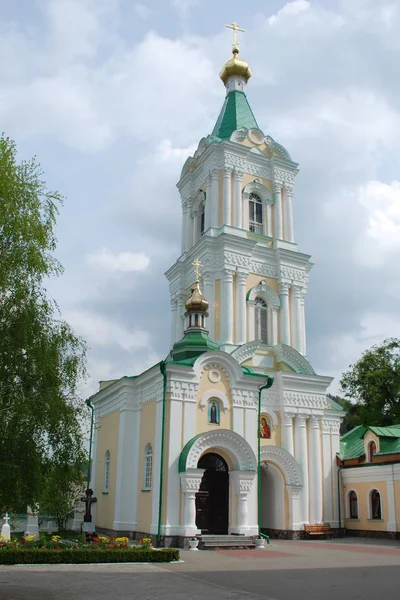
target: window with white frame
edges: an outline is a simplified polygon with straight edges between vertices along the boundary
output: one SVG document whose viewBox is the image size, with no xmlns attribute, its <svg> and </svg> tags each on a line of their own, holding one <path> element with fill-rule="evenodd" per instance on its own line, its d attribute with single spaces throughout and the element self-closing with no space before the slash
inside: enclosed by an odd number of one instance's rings
<svg viewBox="0 0 400 600">
<path fill-rule="evenodd" d="M 201 237 L 204 233 L 205 229 L 205 204 L 204 202 L 200 205 L 199 210 L 199 234 Z"/>
<path fill-rule="evenodd" d="M 349 518 L 352 519 L 358 519 L 358 500 L 357 493 L 353 490 L 351 490 L 348 495 L 348 504 L 349 502 L 348 510 Z"/>
<path fill-rule="evenodd" d="M 263 209 L 261 197 L 254 193 L 249 194 L 249 231 L 260 234 L 263 234 Z"/>
<path fill-rule="evenodd" d="M 381 497 L 379 491 L 375 489 L 370 492 L 370 519 L 374 519 L 379 520 L 382 518 L 381 501 Z"/>
<path fill-rule="evenodd" d="M 255 340 L 261 340 L 264 344 L 268 344 L 268 308 L 266 303 L 261 297 L 256 297 L 254 302 L 255 324 Z"/>
<path fill-rule="evenodd" d="M 105 454 L 104 465 L 104 469 L 103 488 L 103 492 L 107 493 L 109 491 L 110 479 L 110 471 L 111 457 L 110 452 L 108 449 Z"/>
<path fill-rule="evenodd" d="M 143 490 L 151 490 L 152 481 L 153 459 L 153 453 L 152 446 L 149 442 L 145 448 L 144 464 L 143 481 Z"/>
<path fill-rule="evenodd" d="M 377 450 L 375 441 L 371 441 L 368 445 L 368 462 L 373 462 L 373 457 L 376 453 Z"/>
</svg>

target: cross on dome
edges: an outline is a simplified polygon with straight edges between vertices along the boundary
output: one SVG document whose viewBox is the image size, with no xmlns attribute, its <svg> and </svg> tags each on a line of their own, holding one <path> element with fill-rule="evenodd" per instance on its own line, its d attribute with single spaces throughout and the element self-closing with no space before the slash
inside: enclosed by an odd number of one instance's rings
<svg viewBox="0 0 400 600">
<path fill-rule="evenodd" d="M 233 31 L 233 53 L 239 53 L 238 35 L 237 35 L 239 31 L 241 32 L 245 32 L 245 30 L 239 27 L 237 22 L 235 21 L 230 24 L 228 24 L 225 26 Z"/>
<path fill-rule="evenodd" d="M 198 258 L 196 258 L 192 264 L 193 268 L 194 266 L 195 280 L 196 282 L 200 281 L 200 279 L 201 271 L 204 265 L 202 264 Z"/>
</svg>

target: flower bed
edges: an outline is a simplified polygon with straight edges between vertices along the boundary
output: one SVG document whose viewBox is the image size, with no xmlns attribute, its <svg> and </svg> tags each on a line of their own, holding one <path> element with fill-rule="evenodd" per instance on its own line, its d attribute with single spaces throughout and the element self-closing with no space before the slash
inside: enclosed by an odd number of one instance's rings
<svg viewBox="0 0 400 600">
<path fill-rule="evenodd" d="M 63 541 L 60 536 L 53 536 L 50 540 L 43 535 L 37 540 L 32 536 L 20 539 L 14 539 L 8 542 L 0 539 L 0 564 L 6 565 L 19 564 L 72 564 L 140 562 L 169 562 L 179 560 L 179 549 L 151 549 L 146 542 L 138 546 L 128 546 L 128 538 L 109 538 L 105 536 L 93 537 L 88 541 L 83 535 L 75 540 Z"/>
</svg>

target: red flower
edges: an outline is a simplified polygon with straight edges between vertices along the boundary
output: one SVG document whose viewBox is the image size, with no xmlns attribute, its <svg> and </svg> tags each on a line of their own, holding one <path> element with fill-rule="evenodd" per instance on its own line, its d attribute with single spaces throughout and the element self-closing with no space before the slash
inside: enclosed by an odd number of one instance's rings
<svg viewBox="0 0 400 600">
<path fill-rule="evenodd" d="M 58 551 L 61 549 L 58 547 L 56 547 L 55 550 Z"/>
</svg>

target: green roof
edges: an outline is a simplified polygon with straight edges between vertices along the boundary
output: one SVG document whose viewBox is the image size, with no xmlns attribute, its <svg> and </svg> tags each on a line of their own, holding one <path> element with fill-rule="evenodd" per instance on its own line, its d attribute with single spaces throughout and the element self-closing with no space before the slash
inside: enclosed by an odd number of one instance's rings
<svg viewBox="0 0 400 600">
<path fill-rule="evenodd" d="M 219 345 L 211 340 L 205 330 L 199 330 L 197 331 L 190 331 L 186 333 L 183 338 L 174 344 L 171 354 L 173 362 L 181 362 L 185 360 L 195 358 L 205 352 L 210 351 L 215 351 L 220 349 Z"/>
<path fill-rule="evenodd" d="M 387 454 L 391 454 L 400 452 L 400 425 L 394 425 L 386 427 L 368 426 L 361 425 L 356 427 L 342 437 L 340 441 L 340 451 L 339 455 L 342 460 L 347 460 L 361 457 L 364 453 L 364 438 L 366 433 L 370 431 L 376 435 L 379 439 L 380 451 L 376 453 L 377 456 Z"/>
<path fill-rule="evenodd" d="M 244 92 L 235 90 L 228 93 L 212 133 L 212 135 L 223 139 L 229 139 L 233 132 L 241 128 L 251 129 L 255 128 L 259 129 L 258 125 L 249 104 L 246 96 Z"/>
</svg>

